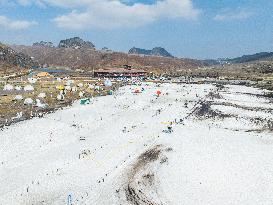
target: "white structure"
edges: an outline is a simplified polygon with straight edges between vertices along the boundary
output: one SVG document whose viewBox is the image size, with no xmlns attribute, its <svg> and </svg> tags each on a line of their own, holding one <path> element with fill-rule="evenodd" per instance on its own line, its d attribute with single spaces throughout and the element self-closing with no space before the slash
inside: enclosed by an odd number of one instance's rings
<svg viewBox="0 0 273 205">
<path fill-rule="evenodd" d="M 72 88 L 72 92 L 76 92 L 78 90 L 76 86 L 73 86 Z"/>
<path fill-rule="evenodd" d="M 63 94 L 59 94 L 58 96 L 57 94 L 57 99 L 60 101 L 64 100 L 64 95 Z"/>
<path fill-rule="evenodd" d="M 21 95 L 16 95 L 14 98 L 14 100 L 20 101 L 23 100 L 23 96 Z"/>
<path fill-rule="evenodd" d="M 69 85 L 74 84 L 74 80 L 68 80 L 66 83 L 67 86 L 71 86 Z"/>
<path fill-rule="evenodd" d="M 29 83 L 34 84 L 38 81 L 37 80 L 36 78 L 28 78 Z"/>
<path fill-rule="evenodd" d="M 70 85 L 66 85 L 68 86 L 65 86 L 65 90 L 67 91 L 71 91 L 72 89 Z"/>
<path fill-rule="evenodd" d="M 107 79 L 104 81 L 104 85 L 107 87 L 111 87 L 112 85 L 112 84 L 111 80 Z"/>
<path fill-rule="evenodd" d="M 32 105 L 33 104 L 33 100 L 31 98 L 27 98 L 24 100 L 24 104 L 27 105 Z"/>
<path fill-rule="evenodd" d="M 84 96 L 84 92 L 82 91 L 79 92 L 79 97 L 83 97 Z"/>
<path fill-rule="evenodd" d="M 78 86 L 79 87 L 83 87 L 83 83 L 79 83 Z"/>
<path fill-rule="evenodd" d="M 36 99 L 36 106 L 41 108 L 45 108 L 46 106 L 46 104 L 42 103 L 40 99 Z"/>
<path fill-rule="evenodd" d="M 16 85 L 15 90 L 19 91 L 23 89 L 22 88 L 21 86 L 17 86 Z"/>
<path fill-rule="evenodd" d="M 46 96 L 46 94 L 44 93 L 40 93 L 38 96 L 38 98 L 45 98 Z"/>
<path fill-rule="evenodd" d="M 90 85 L 88 86 L 90 89 L 94 89 L 96 87 L 92 84 L 88 84 Z"/>
<path fill-rule="evenodd" d="M 9 84 L 6 84 L 3 89 L 4 90 L 9 91 L 14 90 L 14 89 L 13 85 Z"/>
<path fill-rule="evenodd" d="M 33 91 L 34 89 L 35 88 L 31 85 L 27 85 L 24 87 L 24 91 Z"/>
</svg>

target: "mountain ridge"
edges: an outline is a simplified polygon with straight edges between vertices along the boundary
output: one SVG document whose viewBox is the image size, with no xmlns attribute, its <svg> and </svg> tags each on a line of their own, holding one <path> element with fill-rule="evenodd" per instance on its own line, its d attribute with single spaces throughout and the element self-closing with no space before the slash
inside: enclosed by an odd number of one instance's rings
<svg viewBox="0 0 273 205">
<path fill-rule="evenodd" d="M 46 64 L 50 66 L 65 66 L 70 68 L 75 69 L 79 68 L 88 71 L 95 69 L 100 69 L 112 67 L 121 67 L 124 65 L 131 65 L 132 67 L 144 69 L 148 71 L 157 70 L 170 71 L 175 70 L 196 68 L 200 66 L 203 66 L 203 62 L 198 60 L 193 59 L 165 58 L 167 57 L 153 56 L 148 55 L 146 56 L 134 55 L 130 55 L 126 53 L 111 51 L 113 52 L 106 52 L 98 50 L 92 49 L 73 49 L 61 47 L 62 48 L 56 47 L 45 47 L 31 46 L 13 45 L 12 48 L 19 52 L 25 53 L 27 55 L 32 56 L 42 65 Z"/>
<path fill-rule="evenodd" d="M 134 47 L 129 50 L 128 54 L 144 55 L 159 56 L 164 57 L 168 57 L 172 58 L 175 57 L 168 52 L 168 51 L 161 47 L 155 47 L 151 50 L 150 50 L 139 48 Z"/>
<path fill-rule="evenodd" d="M 85 41 L 82 39 L 78 37 L 72 37 L 74 38 L 64 39 L 66 40 L 61 40 L 59 43 L 58 48 L 65 48 L 82 49 L 82 48 L 89 49 L 95 49 L 95 45 L 91 42 L 89 41 Z"/>
<path fill-rule="evenodd" d="M 230 59 L 227 59 L 228 62 L 237 63 L 244 63 L 253 61 L 264 60 L 273 60 L 273 52 L 261 52 L 257 53 L 248 55 L 243 55 L 243 56 Z"/>
</svg>

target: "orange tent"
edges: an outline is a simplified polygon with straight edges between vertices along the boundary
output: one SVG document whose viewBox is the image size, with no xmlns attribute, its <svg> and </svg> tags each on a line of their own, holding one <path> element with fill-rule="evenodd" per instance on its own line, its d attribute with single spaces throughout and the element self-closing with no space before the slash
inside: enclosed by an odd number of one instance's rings
<svg viewBox="0 0 273 205">
<path fill-rule="evenodd" d="M 50 77 L 50 74 L 47 72 L 41 72 L 36 75 L 38 77 Z"/>
<path fill-rule="evenodd" d="M 159 89 L 156 93 L 158 97 L 161 93 L 161 92 Z"/>
</svg>

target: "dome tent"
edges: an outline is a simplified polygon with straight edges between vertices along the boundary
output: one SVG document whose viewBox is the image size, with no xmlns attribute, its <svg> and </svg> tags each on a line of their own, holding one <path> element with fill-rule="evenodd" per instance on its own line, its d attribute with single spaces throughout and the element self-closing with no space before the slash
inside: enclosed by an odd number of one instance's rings
<svg viewBox="0 0 273 205">
<path fill-rule="evenodd" d="M 34 89 L 35 88 L 31 85 L 27 85 L 24 87 L 24 91 L 33 91 Z"/>
<path fill-rule="evenodd" d="M 10 91 L 14 89 L 13 85 L 9 84 L 6 84 L 3 89 L 3 90 L 8 91 Z"/>
</svg>

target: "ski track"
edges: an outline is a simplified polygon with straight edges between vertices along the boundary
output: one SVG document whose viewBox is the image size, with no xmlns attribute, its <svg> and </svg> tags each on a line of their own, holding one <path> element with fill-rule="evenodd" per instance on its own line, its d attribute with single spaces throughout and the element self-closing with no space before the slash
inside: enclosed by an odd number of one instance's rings
<svg viewBox="0 0 273 205">
<path fill-rule="evenodd" d="M 273 122 L 272 103 L 269 99 L 254 96 L 263 94 L 263 90 L 242 86 L 228 85 L 221 89 L 211 84 L 162 84 L 142 83 L 142 85 L 121 87 L 115 95 L 95 98 L 91 104 L 83 106 L 76 101 L 72 106 L 43 117 L 17 123 L 0 131 L 0 205 L 59 205 L 68 203 L 68 195 L 71 195 L 73 205 L 87 204 L 110 205 L 128 204 L 141 205 L 186 204 L 190 205 L 219 204 L 223 205 L 256 204 L 271 205 L 273 200 L 273 143 L 272 128 L 267 124 Z M 173 133 L 164 133 L 169 122 L 181 119 L 183 123 L 173 123 Z M 202 106 L 203 117 L 198 115 L 201 104 L 207 103 L 204 110 Z M 144 87 L 143 93 L 133 94 L 134 89 Z M 161 90 L 163 94 L 159 97 L 154 96 L 157 90 Z M 210 91 L 218 96 L 209 96 Z"/>
</svg>

